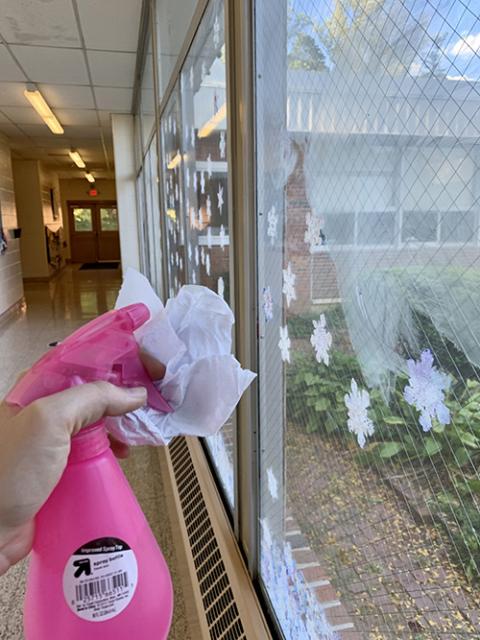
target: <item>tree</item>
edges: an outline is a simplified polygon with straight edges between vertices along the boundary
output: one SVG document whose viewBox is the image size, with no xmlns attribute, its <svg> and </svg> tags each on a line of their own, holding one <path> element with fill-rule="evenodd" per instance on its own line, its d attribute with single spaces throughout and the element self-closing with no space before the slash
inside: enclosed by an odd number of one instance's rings
<svg viewBox="0 0 480 640">
<path fill-rule="evenodd" d="M 316 71 L 323 71 L 326 69 L 325 56 L 315 36 L 308 32 L 310 24 L 310 18 L 306 15 L 302 13 L 296 13 L 290 4 L 288 12 L 288 29 L 287 34 L 288 50 L 287 57 L 288 67 L 294 69 L 302 69 Z"/>
</svg>

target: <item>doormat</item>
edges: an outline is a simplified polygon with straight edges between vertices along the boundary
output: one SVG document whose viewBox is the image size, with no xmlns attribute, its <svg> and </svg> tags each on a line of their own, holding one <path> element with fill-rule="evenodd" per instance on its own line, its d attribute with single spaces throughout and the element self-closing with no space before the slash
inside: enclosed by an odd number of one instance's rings
<svg viewBox="0 0 480 640">
<path fill-rule="evenodd" d="M 109 270 L 118 268 L 120 263 L 118 262 L 99 262 L 95 263 L 83 263 L 79 270 L 102 270 L 109 269 Z"/>
</svg>

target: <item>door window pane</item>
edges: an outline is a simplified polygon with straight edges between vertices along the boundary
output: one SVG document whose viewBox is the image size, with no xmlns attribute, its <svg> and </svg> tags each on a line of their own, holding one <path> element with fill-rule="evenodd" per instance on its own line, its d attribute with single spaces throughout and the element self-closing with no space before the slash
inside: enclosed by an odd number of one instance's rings
<svg viewBox="0 0 480 640">
<path fill-rule="evenodd" d="M 76 232 L 93 231 L 92 211 L 90 208 L 73 208 L 74 227 Z"/>
<path fill-rule="evenodd" d="M 184 65 L 181 77 L 183 167 L 183 182 L 185 193 L 186 237 L 186 256 L 189 282 L 209 287 L 218 293 L 231 305 L 231 296 L 233 276 L 230 266 L 230 255 L 227 162 L 227 101 L 223 2 L 211 2 L 204 16 Z M 234 504 L 234 426 L 232 417 L 218 434 L 206 440 L 214 464 L 230 505 Z"/>
<path fill-rule="evenodd" d="M 480 52 L 471 44 L 478 35 L 478 18 L 460 2 L 299 2 L 255 2 L 255 59 L 259 343 L 260 495 L 260 581 L 285 639 L 421 640 L 478 637 L 480 615 L 480 421 L 480 255 L 478 229 L 479 172 Z"/>
<path fill-rule="evenodd" d="M 117 209 L 114 207 L 100 207 L 100 223 L 102 231 L 118 231 L 118 218 Z"/>
</svg>

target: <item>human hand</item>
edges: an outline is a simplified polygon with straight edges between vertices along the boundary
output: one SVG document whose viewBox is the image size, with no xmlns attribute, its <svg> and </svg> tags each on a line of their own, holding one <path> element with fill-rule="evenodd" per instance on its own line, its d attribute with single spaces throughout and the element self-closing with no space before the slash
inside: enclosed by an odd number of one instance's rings
<svg viewBox="0 0 480 640">
<path fill-rule="evenodd" d="M 0 405 L 0 575 L 30 552 L 34 536 L 34 517 L 46 501 L 60 479 L 68 459 L 71 439 L 82 428 L 99 420 L 104 416 L 117 416 L 139 408 L 147 402 L 146 390 L 142 387 L 130 389 L 120 388 L 106 382 L 96 382 L 77 386 L 34 402 L 16 414 L 5 402 Z M 142 354 L 145 367 L 153 379 L 160 379 L 164 373 L 164 366 L 151 358 Z M 113 452 L 119 457 L 128 456 L 128 446 L 111 438 Z"/>
</svg>

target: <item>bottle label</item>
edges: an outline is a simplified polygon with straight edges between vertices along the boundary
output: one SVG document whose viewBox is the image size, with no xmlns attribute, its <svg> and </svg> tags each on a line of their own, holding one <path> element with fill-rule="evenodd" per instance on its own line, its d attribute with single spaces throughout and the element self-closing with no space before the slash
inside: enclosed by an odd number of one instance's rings
<svg viewBox="0 0 480 640">
<path fill-rule="evenodd" d="M 132 599 L 138 582 L 138 567 L 135 555 L 127 543 L 117 538 L 111 537 L 106 537 L 93 540 L 83 545 L 72 554 L 66 564 L 63 576 L 63 589 L 65 599 L 70 609 L 79 617 L 85 620 L 96 622 L 100 622 L 113 618 L 122 612 L 128 605 Z"/>
</svg>

